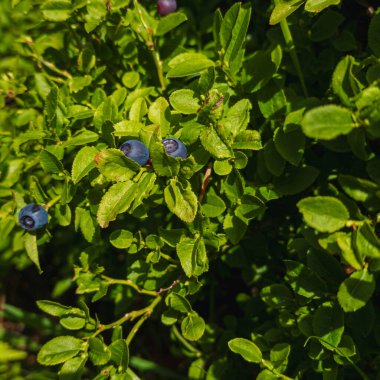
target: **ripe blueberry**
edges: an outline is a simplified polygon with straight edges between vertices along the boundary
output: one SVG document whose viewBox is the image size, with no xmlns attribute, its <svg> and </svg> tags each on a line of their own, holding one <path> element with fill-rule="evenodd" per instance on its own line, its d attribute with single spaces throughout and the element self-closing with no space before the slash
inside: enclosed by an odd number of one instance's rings
<svg viewBox="0 0 380 380">
<path fill-rule="evenodd" d="M 31 231 L 42 228 L 47 224 L 48 220 L 48 214 L 44 207 L 31 203 L 33 204 L 29 204 L 22 208 L 19 214 L 19 222 L 22 228 L 26 230 Z"/>
<path fill-rule="evenodd" d="M 149 151 L 145 144 L 138 140 L 129 140 L 125 142 L 118 148 L 124 153 L 124 155 L 138 163 L 141 166 L 145 165 L 148 162 L 149 158 Z"/>
<path fill-rule="evenodd" d="M 158 12 L 161 16 L 164 16 L 168 14 L 176 11 L 177 7 L 177 5 L 176 0 L 158 0 L 157 4 L 157 8 Z"/>
<path fill-rule="evenodd" d="M 180 157 L 184 159 L 188 158 L 187 157 L 187 151 L 186 147 L 179 139 L 173 138 L 168 138 L 163 140 L 162 140 L 165 150 L 167 154 L 173 157 Z"/>
</svg>

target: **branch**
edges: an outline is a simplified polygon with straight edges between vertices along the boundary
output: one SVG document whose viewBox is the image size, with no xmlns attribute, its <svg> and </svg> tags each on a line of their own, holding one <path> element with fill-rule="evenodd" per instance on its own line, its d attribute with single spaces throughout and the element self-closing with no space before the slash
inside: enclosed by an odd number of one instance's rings
<svg viewBox="0 0 380 380">
<path fill-rule="evenodd" d="M 205 195 L 206 190 L 210 181 L 212 172 L 212 165 L 210 162 L 205 172 L 203 181 L 200 192 L 199 197 L 199 203 L 202 203 Z"/>
<path fill-rule="evenodd" d="M 127 280 L 119 279 L 114 279 L 104 275 L 101 276 L 101 278 L 106 281 L 105 282 L 106 284 L 111 285 L 118 284 L 128 286 L 132 288 L 141 294 L 144 294 L 152 296 L 156 296 L 158 294 L 154 291 L 152 291 L 140 288 L 140 287 L 130 280 L 126 279 Z"/>
</svg>

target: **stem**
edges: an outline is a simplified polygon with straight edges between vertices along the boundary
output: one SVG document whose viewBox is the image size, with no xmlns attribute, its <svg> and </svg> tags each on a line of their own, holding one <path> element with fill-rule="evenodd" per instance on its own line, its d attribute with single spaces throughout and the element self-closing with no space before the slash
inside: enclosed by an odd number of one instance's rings
<svg viewBox="0 0 380 380">
<path fill-rule="evenodd" d="M 46 204 L 44 206 L 45 209 L 47 210 L 53 206 L 54 205 L 61 200 L 62 196 L 63 195 L 60 195 L 56 197 L 50 201 Z"/>
<path fill-rule="evenodd" d="M 162 258 L 175 265 L 177 266 L 181 263 L 179 261 L 174 259 L 170 256 L 161 252 L 160 255 Z"/>
<path fill-rule="evenodd" d="M 200 192 L 199 197 L 199 203 L 202 203 L 205 195 L 205 193 L 209 183 L 212 171 L 212 164 L 210 163 L 207 168 L 205 172 L 203 181 Z"/>
<path fill-rule="evenodd" d="M 149 318 L 153 312 L 155 307 L 159 304 L 162 299 L 163 298 L 159 295 L 158 295 L 149 306 L 139 311 L 139 315 L 141 315 L 140 319 L 138 320 L 129 333 L 126 339 L 126 344 L 129 346 L 134 337 L 142 325 L 145 321 L 145 320 Z M 137 313 L 136 315 L 133 319 L 137 317 Z M 130 313 L 131 314 L 134 312 Z"/>
<path fill-rule="evenodd" d="M 183 346 L 191 352 L 195 353 L 198 357 L 202 356 L 202 353 L 192 345 L 184 338 L 175 325 L 173 325 L 172 328 L 172 330 L 175 336 L 183 345 Z"/>
<path fill-rule="evenodd" d="M 138 0 L 134 0 L 135 6 L 137 10 L 141 23 L 146 31 L 148 36 L 148 40 L 146 40 L 146 43 L 148 48 L 152 55 L 155 64 L 158 77 L 161 87 L 162 91 L 165 91 L 166 89 L 165 79 L 164 79 L 162 63 L 159 52 L 156 45 L 153 40 L 151 27 L 150 29 L 148 26 L 145 22 L 140 8 L 139 7 Z"/>
<path fill-rule="evenodd" d="M 300 81 L 301 86 L 305 96 L 308 97 L 308 91 L 305 83 L 303 74 L 299 60 L 297 55 L 293 38 L 290 30 L 289 25 L 286 19 L 284 19 L 280 22 L 280 26 L 287 46 L 289 50 L 290 55 L 296 70 L 298 76 Z M 275 4 L 277 5 L 279 1 L 280 0 L 274 0 Z"/>
<path fill-rule="evenodd" d="M 263 359 L 262 359 L 261 363 L 270 371 L 274 374 L 280 378 L 284 380 L 294 380 L 294 379 L 287 376 L 279 372 L 275 369 L 271 363 Z"/>
<path fill-rule="evenodd" d="M 144 294 L 152 296 L 156 296 L 158 294 L 154 291 L 152 291 L 140 288 L 140 287 L 130 280 L 126 279 L 127 280 L 119 279 L 114 279 L 104 275 L 100 277 L 109 285 L 118 284 L 128 286 L 132 288 L 141 294 Z"/>
<path fill-rule="evenodd" d="M 158 76 L 162 91 L 165 91 L 166 89 L 165 79 L 164 79 L 162 62 L 158 51 L 155 47 L 154 44 L 152 49 L 150 49 L 155 64 Z"/>
</svg>

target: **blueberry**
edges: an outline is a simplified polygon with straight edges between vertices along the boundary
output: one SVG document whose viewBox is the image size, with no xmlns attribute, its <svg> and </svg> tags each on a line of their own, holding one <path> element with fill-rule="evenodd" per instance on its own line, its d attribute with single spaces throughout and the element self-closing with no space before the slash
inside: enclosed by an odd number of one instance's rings
<svg viewBox="0 0 380 380">
<path fill-rule="evenodd" d="M 158 12 L 161 16 L 164 16 L 168 14 L 176 11 L 177 7 L 177 5 L 176 0 L 158 0 L 157 4 L 157 8 Z"/>
<path fill-rule="evenodd" d="M 165 150 L 167 154 L 173 157 L 180 157 L 184 159 L 188 158 L 187 157 L 187 151 L 186 147 L 179 139 L 173 138 L 168 138 L 163 140 L 162 140 Z"/>
<path fill-rule="evenodd" d="M 44 207 L 31 203 L 33 204 L 29 204 L 22 208 L 19 214 L 19 222 L 22 228 L 26 230 L 31 231 L 42 228 L 47 224 L 48 220 L 48 214 Z"/>
<path fill-rule="evenodd" d="M 145 144 L 138 140 L 129 140 L 125 142 L 118 148 L 126 155 L 124 156 L 126 156 L 131 159 L 137 163 L 141 166 L 143 166 L 148 162 L 149 158 L 149 151 Z"/>
</svg>

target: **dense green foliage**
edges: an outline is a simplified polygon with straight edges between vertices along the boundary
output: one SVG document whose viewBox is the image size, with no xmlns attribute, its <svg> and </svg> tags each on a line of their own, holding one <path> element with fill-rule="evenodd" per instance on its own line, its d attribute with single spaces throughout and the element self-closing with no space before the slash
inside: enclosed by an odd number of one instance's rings
<svg viewBox="0 0 380 380">
<path fill-rule="evenodd" d="M 5 0 L 0 2 L 0 217 L 0 263 L 2 315 L 0 330 L 0 379 L 188 379 L 192 380 L 255 379 L 380 379 L 380 331 L 378 277 L 380 257 L 380 9 L 364 0 L 289 0 L 261 1 L 177 0 L 178 10 L 164 17 L 158 16 L 155 0 Z M 32 203 L 44 205 L 50 215 L 47 227 L 28 232 L 18 225 L 18 214 L 24 205 Z M 139 139 L 149 148 L 151 160 L 142 168 L 117 148 L 129 139 Z M 188 159 L 166 155 L 161 140 L 169 137 L 178 138 L 187 146 Z"/>
</svg>

